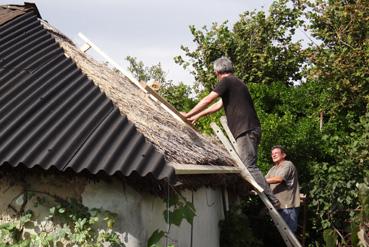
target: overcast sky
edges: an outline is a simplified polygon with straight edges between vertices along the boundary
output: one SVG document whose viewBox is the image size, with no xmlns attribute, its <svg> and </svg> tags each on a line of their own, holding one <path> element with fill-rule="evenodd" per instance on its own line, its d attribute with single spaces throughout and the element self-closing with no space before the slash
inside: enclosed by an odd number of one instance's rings
<svg viewBox="0 0 369 247">
<path fill-rule="evenodd" d="M 272 0 L 184 0 L 93 0 L 63 0 L 59 1 L 45 0 L 36 0 L 35 2 L 43 19 L 47 20 L 52 25 L 73 40 L 76 44 L 81 45 L 82 41 L 78 36 L 78 32 L 82 32 L 86 36 L 121 66 L 127 68 L 126 56 L 133 56 L 144 62 L 148 66 L 161 63 L 162 67 L 167 73 L 167 79 L 171 79 L 176 82 L 181 81 L 190 83 L 194 80 L 190 74 L 174 63 L 173 58 L 178 55 L 183 55 L 180 49 L 181 45 L 193 47 L 192 36 L 189 30 L 189 25 L 194 25 L 199 28 L 205 25 L 209 26 L 214 22 L 220 23 L 227 20 L 232 23 L 238 20 L 240 14 L 248 10 L 261 9 L 268 10 Z M 23 1 L 8 1 L 0 0 L 1 4 L 23 4 Z"/>
</svg>

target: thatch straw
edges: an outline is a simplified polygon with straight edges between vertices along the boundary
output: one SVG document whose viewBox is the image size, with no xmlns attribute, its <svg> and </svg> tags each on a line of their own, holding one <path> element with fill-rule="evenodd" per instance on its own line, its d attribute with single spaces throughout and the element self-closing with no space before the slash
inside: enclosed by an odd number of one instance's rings
<svg viewBox="0 0 369 247">
<path fill-rule="evenodd" d="M 146 138 L 149 141 L 154 144 L 158 151 L 164 154 L 167 161 L 182 164 L 221 165 L 232 166 L 232 161 L 226 150 L 222 147 L 220 143 L 209 137 L 204 136 L 185 124 L 175 119 L 159 105 L 151 100 L 146 94 L 133 84 L 121 73 L 111 68 L 105 64 L 98 62 L 89 56 L 82 52 L 67 38 L 48 24 L 43 21 L 43 25 L 53 34 L 60 45 L 64 50 L 66 56 L 71 58 L 77 65 L 107 96 L 120 111 L 120 112 L 128 117 L 128 118 Z"/>
</svg>

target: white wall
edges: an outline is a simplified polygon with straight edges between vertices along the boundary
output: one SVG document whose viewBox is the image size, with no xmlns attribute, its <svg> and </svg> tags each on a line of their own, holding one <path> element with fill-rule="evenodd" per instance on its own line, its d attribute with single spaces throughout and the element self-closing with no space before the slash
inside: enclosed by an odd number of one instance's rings
<svg viewBox="0 0 369 247">
<path fill-rule="evenodd" d="M 118 181 L 114 181 L 113 185 L 102 182 L 87 185 L 82 195 L 83 204 L 89 207 L 102 207 L 113 212 L 118 213 L 119 217 L 117 224 L 117 230 L 121 232 L 126 232 L 123 235 L 128 247 L 146 246 L 146 240 L 156 229 L 167 230 L 168 226 L 165 222 L 163 213 L 166 208 L 166 205 L 162 198 L 155 197 L 149 194 L 141 194 L 129 186 L 124 186 Z M 174 243 L 176 247 L 200 247 L 204 246 L 215 247 L 219 246 L 219 232 L 218 221 L 224 218 L 222 198 L 220 189 L 213 189 L 204 187 L 194 192 L 188 190 L 180 192 L 188 201 L 192 201 L 192 194 L 197 217 L 196 215 L 194 219 L 193 229 L 191 229 L 191 225 L 184 220 L 179 227 L 171 224 L 170 229 L 168 243 Z M 191 243 L 191 231 L 192 233 L 192 246 Z M 165 245 L 165 239 L 161 243 Z"/>
<path fill-rule="evenodd" d="M 70 178 L 66 176 L 29 174 L 23 182 L 17 181 L 16 177 L 12 178 L 3 177 L 0 181 L 0 206 L 1 216 L 0 223 L 5 221 L 15 213 L 7 207 L 10 203 L 15 210 L 20 207 L 23 188 L 40 192 L 44 192 L 57 195 L 63 198 L 73 197 L 78 199 L 86 206 L 90 208 L 101 208 L 119 214 L 114 229 L 122 234 L 120 235 L 128 247 L 146 247 L 148 237 L 157 229 L 164 230 L 168 230 L 168 226 L 165 222 L 163 213 L 166 208 L 166 204 L 162 198 L 146 193 L 139 192 L 115 178 L 110 181 L 92 181 L 82 177 L 78 177 Z M 224 218 L 221 190 L 204 187 L 193 192 L 189 190 L 181 191 L 181 194 L 189 201 L 193 200 L 196 211 L 193 227 L 185 221 L 178 227 L 174 225 L 170 226 L 169 237 L 166 243 L 174 243 L 176 247 L 219 247 L 219 232 L 218 221 Z M 27 203 L 26 209 L 30 208 L 34 211 L 36 216 L 42 218 L 47 215 L 47 208 L 40 207 L 32 209 L 33 201 Z M 164 238 L 161 245 L 165 246 L 166 241 Z"/>
</svg>

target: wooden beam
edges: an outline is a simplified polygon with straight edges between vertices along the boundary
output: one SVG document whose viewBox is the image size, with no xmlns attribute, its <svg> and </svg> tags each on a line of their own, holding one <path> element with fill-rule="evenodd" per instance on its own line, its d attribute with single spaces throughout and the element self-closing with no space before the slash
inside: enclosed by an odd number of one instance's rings
<svg viewBox="0 0 369 247">
<path fill-rule="evenodd" d="M 164 99 L 157 93 L 145 83 L 143 84 L 138 81 L 132 74 L 125 70 L 117 63 L 106 54 L 96 45 L 91 41 L 84 35 L 82 33 L 78 33 L 79 37 L 85 42 L 84 46 L 80 48 L 83 52 L 87 51 L 86 49 L 92 48 L 105 59 L 110 64 L 121 72 L 136 86 L 148 95 L 150 99 L 156 102 L 166 111 L 176 119 L 187 124 L 193 128 L 194 128 L 187 120 L 184 116 L 177 111 L 171 104 Z"/>
<path fill-rule="evenodd" d="M 193 128 L 193 126 L 181 113 L 177 111 L 178 110 L 163 98 L 148 85 L 145 83 L 141 86 L 150 94 L 167 108 L 168 108 L 169 111 L 167 111 L 176 118 L 183 121 L 185 123 L 189 125 Z"/>
<path fill-rule="evenodd" d="M 323 125 L 324 112 L 322 110 L 320 113 L 320 131 L 322 131 Z"/>
<path fill-rule="evenodd" d="M 85 43 L 79 48 L 83 53 L 86 53 L 91 47 L 89 44 Z"/>
<path fill-rule="evenodd" d="M 98 53 L 104 58 L 105 58 L 107 62 L 113 66 L 125 75 L 132 83 L 145 92 L 147 91 L 140 85 L 140 84 L 137 79 L 134 78 L 132 74 L 125 70 L 117 63 L 106 54 L 96 45 L 91 41 L 84 35 L 82 33 L 78 33 L 78 35 L 81 39 Z"/>
<path fill-rule="evenodd" d="M 223 174 L 236 173 L 240 173 L 240 169 L 236 167 L 226 166 L 222 166 L 202 165 L 191 165 L 185 164 L 169 163 L 175 170 L 176 175 L 203 174 Z"/>
</svg>

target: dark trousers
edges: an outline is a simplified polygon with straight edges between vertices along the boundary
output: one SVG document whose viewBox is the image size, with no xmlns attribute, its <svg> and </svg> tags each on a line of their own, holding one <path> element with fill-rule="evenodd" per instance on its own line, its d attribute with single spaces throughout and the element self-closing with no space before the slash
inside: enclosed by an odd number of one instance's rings
<svg viewBox="0 0 369 247">
<path fill-rule="evenodd" d="M 296 233 L 298 225 L 298 222 L 299 208 L 286 208 L 284 209 L 279 209 L 278 212 L 279 212 L 281 216 L 289 227 L 293 233 Z"/>
<path fill-rule="evenodd" d="M 258 147 L 261 137 L 261 128 L 256 128 L 246 132 L 242 134 L 236 139 L 238 151 L 240 157 L 242 161 L 255 180 L 264 190 L 264 192 L 274 206 L 278 206 L 279 202 L 272 192 L 263 175 L 259 169 L 257 165 L 257 159 Z"/>
</svg>

